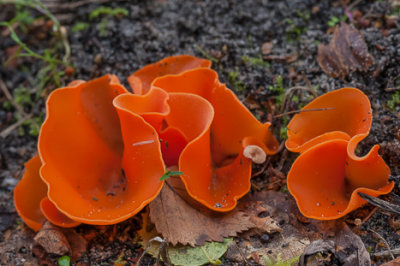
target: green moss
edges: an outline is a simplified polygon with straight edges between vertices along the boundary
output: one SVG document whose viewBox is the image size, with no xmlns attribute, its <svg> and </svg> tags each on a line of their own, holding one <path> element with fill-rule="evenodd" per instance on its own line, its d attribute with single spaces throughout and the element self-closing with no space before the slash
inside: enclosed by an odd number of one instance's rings
<svg viewBox="0 0 400 266">
<path fill-rule="evenodd" d="M 240 72 L 236 69 L 235 71 L 228 72 L 228 77 L 227 75 L 228 81 L 233 87 L 236 91 L 244 91 L 246 90 L 246 86 L 243 82 L 238 79 L 239 73 Z"/>
<path fill-rule="evenodd" d="M 270 65 L 266 60 L 265 62 L 261 55 L 260 55 L 257 57 L 242 56 L 241 59 L 246 63 L 244 64 L 249 64 L 255 66 L 261 66 L 269 69 Z"/>
<path fill-rule="evenodd" d="M 90 25 L 88 23 L 82 22 L 78 22 L 73 26 L 72 31 L 75 32 L 80 32 L 86 30 L 88 28 L 89 28 Z"/>
<path fill-rule="evenodd" d="M 210 55 L 199 46 L 197 45 L 193 46 L 195 47 L 195 49 L 199 51 L 203 57 L 215 63 L 219 63 L 219 60 L 216 58 Z"/>
<path fill-rule="evenodd" d="M 97 18 L 103 15 L 108 16 L 117 16 L 117 17 L 121 16 L 125 16 L 129 14 L 128 10 L 124 8 L 116 7 L 118 8 L 114 8 L 103 6 L 101 6 L 97 8 L 90 12 L 89 17 L 92 20 Z"/>
<path fill-rule="evenodd" d="M 280 106 L 282 103 L 284 97 L 285 91 L 285 89 L 283 85 L 283 80 L 281 75 L 279 75 L 276 79 L 276 83 L 270 86 L 269 85 L 269 90 L 276 93 L 277 95 L 273 98 L 275 99 L 275 103 Z"/>
<path fill-rule="evenodd" d="M 392 112 L 396 112 L 396 107 L 399 106 L 400 106 L 400 92 L 398 91 L 397 91 L 392 95 L 391 100 L 389 100 L 387 101 L 387 105 L 390 109 Z"/>
</svg>

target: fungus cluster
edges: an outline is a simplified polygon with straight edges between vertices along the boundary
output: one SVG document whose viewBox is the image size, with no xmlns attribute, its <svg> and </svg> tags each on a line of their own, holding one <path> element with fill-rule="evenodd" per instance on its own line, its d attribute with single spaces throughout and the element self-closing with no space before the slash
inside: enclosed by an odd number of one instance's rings
<svg viewBox="0 0 400 266">
<path fill-rule="evenodd" d="M 14 200 L 17 211 L 28 226 L 34 230 L 39 230 L 46 219 L 61 227 L 72 227 L 82 223 L 102 225 L 118 223 L 136 214 L 159 194 L 164 182 L 160 179 L 169 168 L 176 167 L 182 172 L 180 176 L 190 196 L 212 210 L 224 212 L 234 208 L 238 199 L 249 191 L 252 159 L 256 163 L 262 163 L 266 154 L 276 154 L 278 144 L 270 129 L 270 123 L 261 124 L 228 88 L 219 82 L 217 73 L 210 69 L 211 61 L 184 55 L 170 57 L 145 67 L 131 75 L 128 80 L 133 90 L 133 94 L 123 87 L 115 76 L 109 75 L 87 82 L 74 80 L 69 86 L 53 91 L 47 101 L 47 117 L 41 128 L 38 144 L 38 155 L 26 163 L 26 172 L 14 192 Z"/>
<path fill-rule="evenodd" d="M 374 146 L 366 156 L 358 157 L 355 152 L 358 143 L 368 135 L 372 120 L 371 106 L 368 97 L 359 90 L 354 88 L 343 88 L 325 94 L 317 98 L 303 108 L 302 110 L 318 109 L 322 108 L 325 111 L 302 112 L 295 115 L 288 125 L 288 139 L 286 143 L 287 149 L 293 152 L 299 152 L 300 155 L 293 164 L 287 178 L 288 189 L 295 199 L 302 214 L 308 217 L 321 220 L 337 219 L 367 203 L 357 193 L 361 192 L 376 197 L 390 192 L 394 188 L 394 183 L 388 181 L 390 170 L 378 153 L 378 145 Z"/>
<path fill-rule="evenodd" d="M 158 195 L 164 183 L 163 175 L 170 169 L 178 169 L 182 181 L 191 197 L 212 210 L 223 212 L 232 210 L 239 199 L 250 190 L 251 163 L 264 163 L 266 156 L 277 153 L 278 143 L 270 129 L 270 123 L 261 124 L 228 88 L 219 81 L 217 73 L 210 68 L 211 61 L 185 55 L 166 58 L 139 70 L 127 78 L 134 94 L 122 86 L 116 76 L 110 74 L 88 82 L 78 80 L 52 92 L 47 101 L 47 117 L 41 128 L 38 144 L 38 155 L 27 162 L 24 176 L 14 190 L 15 207 L 26 224 L 35 231 L 39 230 L 46 219 L 60 227 L 74 227 L 81 223 L 101 225 L 118 223 L 135 215 Z M 361 192 L 373 196 L 389 193 L 395 184 L 387 182 L 390 170 L 378 153 L 378 145 L 374 146 L 365 157 L 358 157 L 355 152 L 358 143 L 368 135 L 372 120 L 371 107 L 368 99 L 359 89 L 344 88 L 326 94 L 309 103 L 303 110 L 320 109 L 325 111 L 302 112 L 294 116 L 288 126 L 287 150 L 301 153 L 292 166 L 287 181 L 289 190 L 296 200 L 300 210 L 307 217 L 323 220 L 339 218 L 366 203 L 357 193 Z"/>
</svg>

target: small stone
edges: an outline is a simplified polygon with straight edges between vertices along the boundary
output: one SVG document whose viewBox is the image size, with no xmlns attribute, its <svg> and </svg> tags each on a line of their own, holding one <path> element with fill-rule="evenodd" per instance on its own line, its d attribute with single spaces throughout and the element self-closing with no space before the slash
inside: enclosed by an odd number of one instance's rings
<svg viewBox="0 0 400 266">
<path fill-rule="evenodd" d="M 265 243 L 269 242 L 270 238 L 271 237 L 267 234 L 262 234 L 260 238 L 261 242 Z"/>
<path fill-rule="evenodd" d="M 96 55 L 94 59 L 94 62 L 97 64 L 101 64 L 102 62 L 102 57 L 103 59 L 102 53 L 101 55 L 100 53 Z"/>
</svg>

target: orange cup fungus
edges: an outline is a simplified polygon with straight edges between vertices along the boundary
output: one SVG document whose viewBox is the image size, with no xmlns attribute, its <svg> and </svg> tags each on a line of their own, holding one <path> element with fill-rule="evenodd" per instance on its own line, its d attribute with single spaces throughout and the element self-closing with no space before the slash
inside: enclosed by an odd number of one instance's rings
<svg viewBox="0 0 400 266">
<path fill-rule="evenodd" d="M 28 161 L 23 179 L 15 189 L 14 200 L 17 211 L 30 228 L 37 231 L 46 218 L 57 226 L 70 227 L 83 223 L 101 225 L 118 223 L 134 215 L 158 195 L 164 182 L 160 180 L 168 167 L 177 166 L 182 173 L 181 178 L 192 197 L 211 209 L 218 211 L 228 211 L 234 208 L 238 199 L 250 190 L 251 160 L 262 162 L 253 158 L 253 147 L 264 155 L 277 153 L 278 144 L 271 132 L 269 123 L 259 123 L 232 92 L 219 82 L 217 74 L 210 69 L 211 61 L 185 55 L 171 57 L 143 68 L 128 78 L 135 94 L 131 94 L 121 85 L 115 76 L 109 75 L 87 82 L 81 81 L 72 82 L 68 87 L 58 89 L 51 93 L 47 102 L 47 117 L 41 128 L 38 144 L 39 155 Z"/>
<path fill-rule="evenodd" d="M 294 197 L 301 212 L 307 217 L 322 220 L 337 219 L 368 203 L 357 194 L 361 192 L 374 197 L 388 193 L 394 188 L 394 183 L 388 181 L 390 170 L 378 153 L 379 146 L 375 145 L 365 157 L 358 157 L 355 152 L 358 143 L 368 135 L 372 120 L 371 108 L 369 100 L 360 90 L 352 88 L 344 88 L 326 93 L 305 106 L 302 110 L 323 109 L 306 112 L 302 112 L 294 116 L 288 126 L 288 139 L 286 143 L 288 150 L 301 153 L 292 166 L 287 178 L 288 189 Z"/>
</svg>

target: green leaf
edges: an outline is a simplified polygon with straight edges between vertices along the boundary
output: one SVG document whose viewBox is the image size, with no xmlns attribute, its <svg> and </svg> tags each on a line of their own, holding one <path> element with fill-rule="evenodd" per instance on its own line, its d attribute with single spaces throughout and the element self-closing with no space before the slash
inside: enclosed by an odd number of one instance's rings
<svg viewBox="0 0 400 266">
<path fill-rule="evenodd" d="M 61 266 L 69 266 L 70 264 L 70 257 L 68 256 L 63 256 L 58 259 L 58 264 Z"/>
<path fill-rule="evenodd" d="M 231 238 L 225 238 L 223 243 L 215 242 L 207 242 L 203 246 L 195 247 L 179 245 L 175 246 L 168 246 L 168 253 L 172 264 L 174 265 L 197 266 L 207 264 L 220 265 L 221 263 L 220 258 L 224 255 L 228 248 L 228 245 L 234 240 Z M 154 241 L 148 251 L 152 256 L 158 256 L 160 243 Z"/>
<path fill-rule="evenodd" d="M 329 20 L 327 24 L 331 27 L 332 27 L 339 23 L 340 21 L 340 19 L 334 16 L 332 18 L 331 16 L 330 22 Z"/>
<path fill-rule="evenodd" d="M 167 179 L 172 176 L 176 176 L 183 175 L 183 172 L 177 171 L 166 171 L 160 179 L 160 181 L 163 181 Z"/>
</svg>

